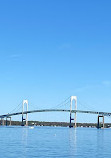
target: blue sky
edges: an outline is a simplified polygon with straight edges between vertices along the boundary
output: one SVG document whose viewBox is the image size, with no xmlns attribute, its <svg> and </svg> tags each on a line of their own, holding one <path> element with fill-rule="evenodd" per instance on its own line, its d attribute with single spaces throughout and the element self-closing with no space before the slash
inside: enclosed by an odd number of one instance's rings
<svg viewBox="0 0 111 158">
<path fill-rule="evenodd" d="M 38 106 L 42 108 L 51 108 L 72 95 L 76 95 L 78 98 L 78 109 L 86 107 L 79 106 L 80 102 L 89 108 L 101 111 L 107 111 L 111 112 L 111 60 L 111 0 L 104 1 L 102 0 L 95 1 L 81 0 L 76 1 L 72 0 L 58 0 L 54 1 L 50 0 L 15 0 L 5 0 L 0 2 L 0 97 L 0 114 L 8 113 L 21 102 L 26 97 L 29 101 L 29 108 L 33 109 L 30 105 Z M 35 114 L 28 117 L 31 119 L 50 120 L 53 118 L 54 121 L 68 121 L 68 114 Z"/>
</svg>

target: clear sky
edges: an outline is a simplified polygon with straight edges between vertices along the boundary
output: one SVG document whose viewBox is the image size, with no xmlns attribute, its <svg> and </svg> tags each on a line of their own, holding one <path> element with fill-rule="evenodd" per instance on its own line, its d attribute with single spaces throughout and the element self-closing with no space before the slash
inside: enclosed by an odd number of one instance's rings
<svg viewBox="0 0 111 158">
<path fill-rule="evenodd" d="M 87 105 L 87 108 L 101 111 L 106 111 L 111 112 L 111 0 L 95 0 L 91 1 L 87 0 L 52 0 L 9 0 L 0 1 L 0 114 L 8 113 L 12 110 L 24 99 L 29 99 L 29 109 L 35 109 L 30 106 L 33 105 L 42 108 L 51 108 L 72 95 L 76 95 L 78 98 L 78 109 L 80 109 Z M 34 119 L 60 121 L 69 121 L 69 115 L 57 113 L 58 114 L 36 114 L 28 116 L 30 119 Z M 79 105 L 81 102 L 84 106 L 82 107 Z"/>
</svg>

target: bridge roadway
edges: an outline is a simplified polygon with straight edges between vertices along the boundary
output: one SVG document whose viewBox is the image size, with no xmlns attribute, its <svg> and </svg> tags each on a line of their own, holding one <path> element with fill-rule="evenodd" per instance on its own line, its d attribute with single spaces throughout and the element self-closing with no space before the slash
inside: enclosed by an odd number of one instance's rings
<svg viewBox="0 0 111 158">
<path fill-rule="evenodd" d="M 70 112 L 70 110 L 60 109 L 44 109 L 40 110 L 36 110 L 28 111 L 24 111 L 23 114 L 35 113 L 40 112 Z M 111 116 L 111 113 L 107 112 L 103 112 L 91 111 L 77 110 L 72 110 L 72 113 L 83 113 L 92 114 L 96 114 L 106 116 Z M 4 115 L 0 115 L 0 118 L 6 118 L 7 117 L 8 118 L 9 117 L 18 115 L 22 115 L 22 112 L 19 112 L 15 113 L 9 113 Z"/>
</svg>

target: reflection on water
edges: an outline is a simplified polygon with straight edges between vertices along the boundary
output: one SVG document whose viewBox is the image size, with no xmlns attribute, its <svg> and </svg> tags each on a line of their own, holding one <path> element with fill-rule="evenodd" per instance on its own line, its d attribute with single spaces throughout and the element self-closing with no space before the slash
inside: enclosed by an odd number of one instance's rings
<svg viewBox="0 0 111 158">
<path fill-rule="evenodd" d="M 0 157 L 7 158 L 16 158 L 20 157 L 23 158 L 44 157 L 51 158 L 56 157 L 61 157 L 61 158 L 65 157 L 74 158 L 74 157 L 81 158 L 90 158 L 88 157 L 95 158 L 95 157 L 102 158 L 110 158 L 111 156 L 111 152 L 110 148 L 111 136 L 110 138 L 111 133 L 111 129 L 107 129 L 101 130 L 90 128 L 78 128 L 74 129 L 74 128 L 52 127 L 37 127 L 33 128 L 25 127 L 0 127 Z"/>
<path fill-rule="evenodd" d="M 77 139 L 76 130 L 78 128 L 73 128 L 75 129 L 72 128 L 70 129 L 69 130 L 69 139 L 70 147 L 70 151 L 71 155 L 76 154 L 77 150 L 76 145 L 77 141 L 76 143 Z"/>
<path fill-rule="evenodd" d="M 24 158 L 26 157 L 26 153 L 28 152 L 27 149 L 28 141 L 27 143 L 28 137 L 28 128 L 26 127 L 27 128 L 22 128 L 21 142 L 21 143 L 23 147 L 22 151 L 23 151 Z"/>
</svg>

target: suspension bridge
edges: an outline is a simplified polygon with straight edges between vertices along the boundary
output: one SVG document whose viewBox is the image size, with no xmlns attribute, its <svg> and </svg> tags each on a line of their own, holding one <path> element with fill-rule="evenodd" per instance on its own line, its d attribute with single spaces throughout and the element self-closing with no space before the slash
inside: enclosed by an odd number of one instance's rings
<svg viewBox="0 0 111 158">
<path fill-rule="evenodd" d="M 70 113 L 69 118 L 70 122 L 70 126 L 68 127 L 72 128 L 70 127 L 75 127 L 76 129 L 77 124 L 76 126 L 77 122 L 76 124 L 77 120 L 77 113 L 92 114 L 96 114 L 98 119 L 96 120 L 98 120 L 97 123 L 97 128 L 100 128 L 100 118 L 102 118 L 103 129 L 104 127 L 104 117 L 107 116 L 111 116 L 111 113 L 107 112 L 93 111 L 81 110 L 77 110 L 77 97 L 75 96 L 71 96 L 70 99 L 70 109 L 59 109 L 55 108 L 49 109 L 42 109 L 32 110 L 28 110 L 28 100 L 23 100 L 22 109 L 22 111 L 21 112 L 7 113 L 9 114 L 0 115 L 1 121 L 3 126 L 5 125 L 4 123 L 4 119 L 6 119 L 6 126 L 7 124 L 7 120 L 10 119 L 10 126 L 11 124 L 11 118 L 12 116 L 21 115 L 22 117 L 22 124 L 20 125 L 25 126 L 23 125 L 28 126 L 28 114 L 32 113 L 49 112 L 65 112 Z M 73 110 L 72 107 L 73 99 L 75 103 L 75 107 Z M 26 111 L 24 111 L 24 106 L 26 106 Z M 74 117 L 72 117 L 72 114 L 74 114 Z"/>
</svg>

